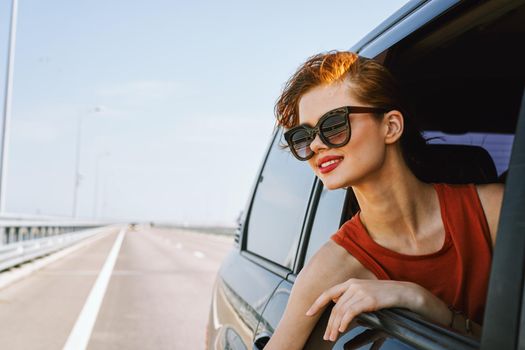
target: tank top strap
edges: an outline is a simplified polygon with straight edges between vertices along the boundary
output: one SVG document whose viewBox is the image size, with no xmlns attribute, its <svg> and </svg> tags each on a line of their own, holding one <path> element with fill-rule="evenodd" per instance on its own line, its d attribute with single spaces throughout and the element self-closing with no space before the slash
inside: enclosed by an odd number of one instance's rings
<svg viewBox="0 0 525 350">
<path fill-rule="evenodd" d="M 368 236 L 368 234 L 361 223 L 358 216 L 360 214 L 356 214 L 350 220 L 346 221 L 336 233 L 331 236 L 331 238 L 334 242 L 343 247 L 367 269 L 373 273 L 379 280 L 389 280 L 391 279 L 385 270 L 370 254 L 366 249 L 366 244 L 363 244 L 363 239 L 361 238 Z"/>
<path fill-rule="evenodd" d="M 434 187 L 438 195 L 444 223 L 447 227 L 456 246 L 459 247 L 472 248 L 481 244 L 489 248 L 490 253 L 492 253 L 491 240 L 488 224 L 482 205 L 477 192 L 476 185 L 472 184 L 464 185 L 456 185 L 437 183 Z"/>
</svg>

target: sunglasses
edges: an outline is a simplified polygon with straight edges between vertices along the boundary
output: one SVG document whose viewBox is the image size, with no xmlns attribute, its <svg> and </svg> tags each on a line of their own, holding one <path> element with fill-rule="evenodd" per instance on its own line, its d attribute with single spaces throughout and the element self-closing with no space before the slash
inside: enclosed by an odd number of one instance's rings
<svg viewBox="0 0 525 350">
<path fill-rule="evenodd" d="M 384 113 L 390 110 L 386 108 L 372 107 L 366 107 L 347 106 L 337 108 L 328 112 L 322 116 L 313 128 L 305 125 L 299 125 L 290 129 L 284 133 L 284 137 L 293 155 L 300 161 L 305 161 L 311 158 L 314 153 L 310 146 L 317 134 L 325 145 L 331 148 L 341 147 L 345 145 L 349 142 L 351 134 L 350 122 L 348 118 L 349 114 Z"/>
</svg>

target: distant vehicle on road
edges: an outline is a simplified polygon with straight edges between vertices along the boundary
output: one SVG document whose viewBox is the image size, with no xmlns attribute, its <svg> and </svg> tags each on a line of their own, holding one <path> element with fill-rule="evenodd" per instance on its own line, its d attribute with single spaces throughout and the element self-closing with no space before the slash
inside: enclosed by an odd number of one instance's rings
<svg viewBox="0 0 525 350">
<path fill-rule="evenodd" d="M 307 342 L 305 349 L 504 349 L 525 348 L 525 310 L 521 304 L 524 291 L 525 232 L 523 232 L 525 207 L 525 101 L 523 95 L 525 83 L 525 1 L 490 1 L 415 0 L 409 2 L 350 49 L 360 55 L 381 61 L 397 77 L 413 100 L 415 114 L 427 136 L 439 137 L 432 146 L 433 166 L 426 169 L 425 181 L 430 182 L 467 183 L 505 182 L 506 187 L 481 338 L 466 337 L 440 325 L 431 323 L 414 313 L 405 310 L 391 309 L 360 315 L 350 328 L 333 344 L 322 339 L 330 311 L 326 310 Z M 236 247 L 222 264 L 213 292 L 207 334 L 207 349 L 263 349 L 283 314 L 293 284 L 300 270 L 321 245 L 346 221 L 356 213 L 358 205 L 351 190 L 327 191 L 306 164 L 294 160 L 291 154 L 281 148 L 283 131 L 279 128 L 274 134 L 255 182 L 249 203 L 242 216 L 236 238 Z"/>
</svg>

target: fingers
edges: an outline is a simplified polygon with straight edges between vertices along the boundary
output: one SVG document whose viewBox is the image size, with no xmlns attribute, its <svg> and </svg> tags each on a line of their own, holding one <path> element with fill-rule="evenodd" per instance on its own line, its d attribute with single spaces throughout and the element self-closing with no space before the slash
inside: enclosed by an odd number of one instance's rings
<svg viewBox="0 0 525 350">
<path fill-rule="evenodd" d="M 352 320 L 358 315 L 363 312 L 371 311 L 373 309 L 371 299 L 370 297 L 365 297 L 348 306 L 348 311 L 344 312 L 343 316 L 340 318 L 339 325 L 336 321 L 335 325 L 338 332 L 345 332 Z"/>
<path fill-rule="evenodd" d="M 339 297 L 346 291 L 347 287 L 344 283 L 335 286 L 327 290 L 320 295 L 312 305 L 306 313 L 307 316 L 315 315 L 318 311 L 324 307 L 331 301 L 338 302 Z"/>
<path fill-rule="evenodd" d="M 324 336 L 325 340 L 335 341 L 340 332 L 344 332 L 355 317 L 361 313 L 396 306 L 407 307 L 406 296 L 407 292 L 415 287 L 406 282 L 351 279 L 341 284 L 337 285 L 326 291 L 315 301 L 307 312 L 307 315 L 314 315 L 332 300 L 337 303 L 332 310 Z"/>
<path fill-rule="evenodd" d="M 336 330 L 338 328 L 334 325 L 339 321 L 339 315 L 343 315 L 341 311 L 345 306 L 352 304 L 348 304 L 351 300 L 353 296 L 353 292 L 351 288 L 352 287 L 348 287 L 344 294 L 340 298 L 336 304 L 332 309 L 330 315 L 325 332 L 324 339 L 326 340 L 330 339 L 331 335 L 331 331 L 335 326 Z"/>
<path fill-rule="evenodd" d="M 306 313 L 307 316 L 315 315 L 331 301 L 337 302 L 331 312 L 327 327 L 323 339 L 328 340 L 335 341 L 340 332 L 344 332 L 355 317 L 361 313 L 375 310 L 378 306 L 377 297 L 378 291 L 373 288 L 372 284 L 377 284 L 377 281 L 366 281 L 355 279 L 351 279 L 343 283 L 335 286 L 327 290 L 318 297 Z"/>
<path fill-rule="evenodd" d="M 347 325 L 352 321 L 354 317 L 358 315 L 360 312 L 358 308 L 358 303 L 362 300 L 356 300 L 352 298 L 345 303 L 340 305 L 336 305 L 332 310 L 330 317 L 323 339 L 333 341 L 337 340 L 338 333 L 344 331 L 346 327 L 341 331 L 341 326 L 343 322 Z"/>
<path fill-rule="evenodd" d="M 347 301 L 341 305 L 336 305 L 333 310 L 325 333 L 324 340 L 336 341 L 339 333 L 345 332 L 349 325 L 356 316 L 364 312 L 373 311 L 375 306 L 374 298 L 357 293 Z"/>
</svg>

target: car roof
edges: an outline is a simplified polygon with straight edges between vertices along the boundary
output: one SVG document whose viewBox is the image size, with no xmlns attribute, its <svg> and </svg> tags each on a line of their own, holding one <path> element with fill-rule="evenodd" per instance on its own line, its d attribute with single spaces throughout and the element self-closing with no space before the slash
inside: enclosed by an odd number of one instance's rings
<svg viewBox="0 0 525 350">
<path fill-rule="evenodd" d="M 351 47 L 350 51 L 358 52 L 362 48 L 374 40 L 387 30 L 416 10 L 430 0 L 411 0 L 404 5 L 378 25 L 371 31 L 365 36 Z"/>
</svg>

